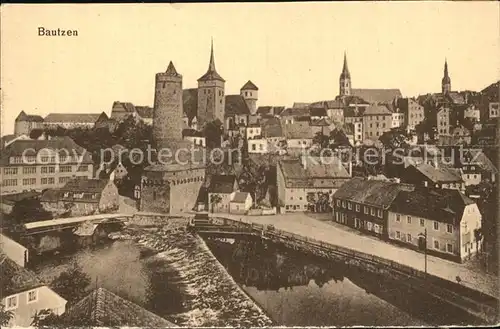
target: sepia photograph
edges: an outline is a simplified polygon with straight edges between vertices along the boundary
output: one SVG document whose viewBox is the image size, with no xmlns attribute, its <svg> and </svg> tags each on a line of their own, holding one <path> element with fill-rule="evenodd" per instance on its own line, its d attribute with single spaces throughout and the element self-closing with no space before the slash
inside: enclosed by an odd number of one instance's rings
<svg viewBox="0 0 500 329">
<path fill-rule="evenodd" d="M 500 232 L 500 3 L 495 1 L 421 1 L 303 2 L 60 4 L 1 4 L 0 16 L 0 328 L 147 327 L 406 327 L 495 326 L 500 324 L 499 240 Z"/>
</svg>

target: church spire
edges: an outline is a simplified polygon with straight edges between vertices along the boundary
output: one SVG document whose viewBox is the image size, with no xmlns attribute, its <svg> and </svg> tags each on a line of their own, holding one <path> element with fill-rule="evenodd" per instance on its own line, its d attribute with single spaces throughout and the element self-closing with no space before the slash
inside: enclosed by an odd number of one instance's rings
<svg viewBox="0 0 500 329">
<path fill-rule="evenodd" d="M 171 60 L 168 66 L 166 71 L 166 75 L 173 76 L 179 76 L 179 75 L 176 70 L 172 62 Z"/>
<path fill-rule="evenodd" d="M 344 50 L 344 59 L 343 68 L 341 76 L 341 78 L 346 78 L 350 79 L 350 74 L 347 63 L 346 53 Z"/>
<path fill-rule="evenodd" d="M 217 72 L 215 67 L 214 50 L 213 43 L 213 39 L 212 37 L 211 44 L 211 49 L 209 66 L 207 72 L 199 79 L 197 80 L 206 80 L 216 80 L 225 81 Z"/>
<path fill-rule="evenodd" d="M 447 59 L 445 58 L 444 70 L 444 74 L 442 80 L 442 92 L 443 94 L 447 93 L 451 91 L 451 80 L 449 76 L 448 70 Z"/>
</svg>

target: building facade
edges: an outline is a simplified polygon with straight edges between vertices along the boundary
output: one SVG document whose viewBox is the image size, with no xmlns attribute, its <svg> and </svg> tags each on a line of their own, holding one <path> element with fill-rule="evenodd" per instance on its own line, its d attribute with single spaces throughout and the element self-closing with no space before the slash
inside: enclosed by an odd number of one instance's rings
<svg viewBox="0 0 500 329">
<path fill-rule="evenodd" d="M 14 135 L 18 136 L 23 135 L 30 135 L 31 130 L 36 129 L 44 129 L 44 123 L 43 125 L 44 120 L 41 116 L 37 115 L 28 115 L 22 110 L 19 115 L 16 117 L 14 127 Z"/>
<path fill-rule="evenodd" d="M 90 154 L 84 149 L 78 145 L 70 138 L 66 136 L 49 140 L 19 140 L 9 145 L 2 151 L 2 155 L 0 159 L 0 180 L 2 183 L 2 194 L 9 194 L 30 191 L 40 191 L 49 188 L 56 188 L 64 186 L 68 181 L 74 178 L 93 178 L 93 163 Z"/>
</svg>

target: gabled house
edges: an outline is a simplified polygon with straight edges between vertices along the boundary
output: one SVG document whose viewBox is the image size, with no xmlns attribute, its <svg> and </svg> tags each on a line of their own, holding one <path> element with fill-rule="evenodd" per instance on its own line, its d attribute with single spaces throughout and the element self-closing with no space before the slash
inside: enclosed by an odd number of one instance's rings
<svg viewBox="0 0 500 329">
<path fill-rule="evenodd" d="M 434 165 L 426 163 L 417 164 L 408 166 L 404 171 L 401 177 L 401 181 L 407 183 L 430 188 L 438 188 L 464 190 L 466 187 L 461 175 L 460 170 L 435 163 Z"/>
<path fill-rule="evenodd" d="M 15 120 L 14 131 L 14 135 L 18 136 L 21 135 L 25 135 L 29 136 L 31 130 L 36 129 L 43 129 L 44 125 L 43 124 L 44 120 L 41 116 L 37 115 L 28 115 L 22 110 Z"/>
<path fill-rule="evenodd" d="M 230 202 L 230 207 L 229 211 L 230 213 L 239 214 L 246 214 L 249 209 L 251 208 L 253 200 L 249 192 L 236 192 Z"/>
<path fill-rule="evenodd" d="M 58 316 L 65 312 L 66 300 L 57 294 L 40 280 L 35 274 L 21 266 L 8 257 L 2 252 L 0 252 L 0 271 L 1 275 L 0 286 L 0 302 L 5 306 L 5 310 L 13 312 L 13 318 L 9 321 L 9 326 L 24 327 L 30 327 L 34 316 L 38 312 L 45 309 L 49 309 Z"/>
<path fill-rule="evenodd" d="M 426 249 L 431 254 L 461 262 L 477 252 L 481 242 L 477 233 L 481 226 L 481 215 L 475 202 L 457 190 L 417 188 L 413 191 L 402 191 L 395 199 L 389 209 L 388 222 L 388 238 L 409 247 L 422 250 Z"/>
<path fill-rule="evenodd" d="M 74 179 L 69 181 L 61 188 L 57 190 L 48 190 L 41 196 L 41 203 L 47 211 L 53 211 L 59 209 L 70 209 L 73 216 L 81 216 L 99 213 L 105 213 L 117 210 L 119 206 L 119 197 L 117 188 L 113 181 L 109 179 Z"/>
<path fill-rule="evenodd" d="M 230 208 L 230 203 L 234 198 L 235 194 L 239 189 L 237 180 L 235 175 L 212 175 L 208 191 L 208 202 L 209 210 L 213 212 L 229 212 Z"/>
<path fill-rule="evenodd" d="M 352 227 L 368 234 L 372 234 L 384 239 L 388 237 L 388 224 L 389 208 L 395 199 L 401 191 L 410 191 L 414 190 L 414 186 L 412 185 L 380 180 L 371 180 L 355 177 L 342 185 L 333 195 L 333 219 L 338 223 Z"/>
</svg>

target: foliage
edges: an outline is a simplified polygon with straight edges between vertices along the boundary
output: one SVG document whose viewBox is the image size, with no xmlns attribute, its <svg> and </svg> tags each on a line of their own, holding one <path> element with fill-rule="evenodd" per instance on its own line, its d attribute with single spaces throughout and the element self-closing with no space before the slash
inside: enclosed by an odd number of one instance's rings
<svg viewBox="0 0 500 329">
<path fill-rule="evenodd" d="M 91 282 L 90 276 L 83 271 L 80 266 L 75 263 L 73 263 L 71 267 L 67 270 L 61 273 L 57 278 L 53 280 L 50 286 L 54 291 L 67 300 L 69 305 L 72 305 L 84 297 Z"/>
<path fill-rule="evenodd" d="M 329 137 L 325 135 L 321 132 L 317 132 L 313 138 L 312 142 L 313 144 L 318 146 L 322 149 L 327 148 L 329 147 L 330 141 Z"/>
<path fill-rule="evenodd" d="M 218 194 L 215 194 L 211 195 L 210 201 L 212 212 L 213 214 L 214 210 L 214 207 L 222 201 L 222 197 Z"/>
<path fill-rule="evenodd" d="M 39 138 L 44 133 L 43 129 L 36 128 L 31 130 L 29 136 L 30 138 L 35 140 Z"/>
<path fill-rule="evenodd" d="M 336 149 L 339 147 L 347 146 L 351 146 L 351 145 L 348 138 L 345 133 L 342 129 L 335 128 L 335 129 L 330 132 L 330 137 L 333 141 L 332 145 L 330 146 L 332 149 Z"/>
<path fill-rule="evenodd" d="M 2 304 L 0 304 L 0 326 L 7 326 L 10 321 L 13 317 L 14 316 L 13 312 L 9 310 L 5 310 L 5 306 Z"/>
<path fill-rule="evenodd" d="M 392 129 L 389 131 L 384 132 L 379 138 L 379 141 L 382 143 L 385 148 L 390 149 L 397 149 L 402 148 L 406 149 L 409 148 L 409 145 L 406 140 L 407 140 L 407 136 L 403 129 Z"/>
<path fill-rule="evenodd" d="M 15 203 L 12 209 L 10 216 L 13 223 L 22 224 L 37 221 L 48 220 L 53 218 L 51 212 L 45 210 L 40 202 L 37 198 L 26 198 Z"/>
<path fill-rule="evenodd" d="M 205 136 L 206 140 L 206 146 L 211 149 L 220 147 L 221 143 L 221 137 L 223 134 L 223 126 L 221 121 L 217 119 L 213 121 L 207 122 L 203 128 L 203 135 Z"/>
<path fill-rule="evenodd" d="M 266 165 L 259 166 L 255 165 L 255 163 L 251 161 L 248 161 L 244 163 L 242 172 L 238 178 L 239 187 L 241 191 L 251 193 L 253 199 L 255 203 L 262 199 L 263 193 L 266 189 L 266 177 L 266 173 L 270 170 Z"/>
<path fill-rule="evenodd" d="M 59 327 L 62 323 L 63 325 L 63 321 L 61 317 L 55 314 L 49 309 L 43 309 L 39 311 L 38 311 L 33 315 L 32 320 L 31 326 L 38 327 Z"/>
</svg>

